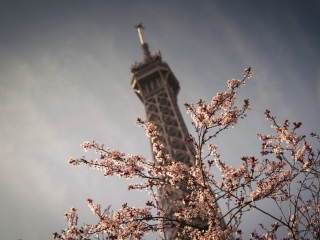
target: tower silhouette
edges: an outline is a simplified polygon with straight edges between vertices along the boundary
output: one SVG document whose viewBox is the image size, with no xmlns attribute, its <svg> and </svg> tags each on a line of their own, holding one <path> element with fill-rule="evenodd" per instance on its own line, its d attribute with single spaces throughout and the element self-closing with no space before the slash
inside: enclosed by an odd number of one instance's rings
<svg viewBox="0 0 320 240">
<path fill-rule="evenodd" d="M 171 159 L 188 164 L 194 164 L 195 158 L 191 151 L 194 148 L 191 146 L 187 147 L 185 141 L 190 136 L 178 106 L 177 98 L 180 88 L 179 83 L 167 63 L 163 62 L 160 51 L 153 55 L 149 52 L 148 44 L 146 43 L 142 32 L 143 28 L 142 24 L 135 26 L 138 32 L 143 53 L 143 60 L 139 63 L 136 62 L 131 68 L 132 76 L 131 86 L 134 91 L 142 102 L 145 107 L 146 116 L 149 122 L 157 126 L 157 130 L 161 135 L 160 140 L 164 147 L 164 152 L 170 155 Z M 169 197 L 165 197 L 163 192 L 159 192 L 162 202 L 163 207 L 169 215 L 173 211 L 174 207 L 173 201 L 181 198 L 184 193 L 180 190 L 171 188 L 167 189 L 169 193 Z M 168 240 L 177 238 L 177 230 L 173 229 L 165 234 Z M 198 221 L 197 225 L 204 227 L 207 225 L 206 221 Z M 182 239 L 189 239 L 185 235 Z M 155 155 L 153 151 L 153 159 Z"/>
<path fill-rule="evenodd" d="M 162 59 L 160 51 L 153 55 L 150 54 L 148 45 L 144 40 L 142 33 L 143 26 L 141 24 L 136 26 L 140 39 L 143 52 L 143 61 L 132 66 L 131 70 L 132 74 L 132 80 L 131 84 L 134 91 L 145 106 L 146 116 L 148 120 L 157 126 L 157 130 L 161 133 L 161 139 L 164 146 L 165 152 L 169 154 L 173 160 L 188 164 L 189 163 L 193 163 L 194 157 L 191 152 L 186 146 L 184 141 L 189 135 L 188 131 L 178 106 L 177 97 L 180 87 L 179 83 L 168 65 Z"/>
</svg>

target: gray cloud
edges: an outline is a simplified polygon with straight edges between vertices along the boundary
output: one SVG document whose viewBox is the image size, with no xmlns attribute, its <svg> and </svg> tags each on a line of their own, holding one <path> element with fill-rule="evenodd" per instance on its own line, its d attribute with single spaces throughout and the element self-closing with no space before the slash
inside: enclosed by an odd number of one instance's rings
<svg viewBox="0 0 320 240">
<path fill-rule="evenodd" d="M 144 33 L 152 51 L 161 50 L 164 60 L 168 62 L 181 84 L 181 91 L 178 99 L 183 113 L 183 102 L 195 102 L 201 97 L 208 101 L 219 91 L 225 91 L 226 80 L 235 77 L 240 77 L 244 67 L 252 66 L 255 73 L 254 77 L 239 93 L 239 98 L 250 98 L 253 110 L 249 114 L 249 118 L 216 140 L 222 155 L 227 162 L 238 165 L 238 159 L 243 155 L 259 155 L 259 144 L 256 133 L 271 133 L 270 124 L 264 120 L 263 112 L 267 107 L 283 121 L 288 118 L 294 121 L 302 121 L 304 133 L 317 131 L 319 119 L 320 90 L 319 77 L 319 35 L 314 24 L 318 18 L 319 3 L 311 1 L 304 7 L 297 1 L 288 6 L 284 3 L 272 4 L 264 2 L 249 1 L 245 3 L 214 3 L 210 1 L 186 3 L 182 1 L 170 2 L 147 2 L 138 1 L 123 3 L 113 2 L 69 1 L 65 2 L 49 1 L 34 4 L 20 1 L 4 3 L 5 7 L 0 9 L 0 84 L 0 109 L 1 115 L 0 142 L 2 146 L 0 168 L 0 187 L 2 194 L 0 209 L 0 231 L 3 239 L 49 239 L 52 232 L 66 227 L 66 222 L 62 219 L 63 213 L 75 205 L 80 211 L 80 221 L 95 221 L 86 204 L 86 199 L 90 197 L 106 206 L 111 204 L 116 211 L 125 201 L 137 206 L 144 205 L 139 194 L 126 192 L 127 182 L 118 178 L 104 178 L 101 173 L 81 167 L 73 168 L 66 163 L 70 156 L 78 157 L 85 154 L 79 146 L 84 141 L 95 139 L 114 149 L 151 156 L 148 141 L 143 131 L 134 125 L 135 117 L 144 117 L 143 106 L 130 88 L 130 65 L 142 59 L 138 37 L 132 26 L 141 20 L 148 27 Z M 243 225 L 250 231 L 252 220 Z M 185 118 L 192 133 L 189 117 Z"/>
</svg>

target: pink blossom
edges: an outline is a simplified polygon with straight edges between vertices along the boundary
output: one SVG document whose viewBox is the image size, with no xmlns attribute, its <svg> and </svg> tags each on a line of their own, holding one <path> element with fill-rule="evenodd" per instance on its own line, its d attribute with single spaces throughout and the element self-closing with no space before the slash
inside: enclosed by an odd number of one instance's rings
<svg viewBox="0 0 320 240">
<path fill-rule="evenodd" d="M 195 164 L 187 164 L 176 162 L 166 153 L 156 126 L 147 120 L 137 119 L 137 124 L 143 128 L 150 139 L 155 156 L 155 163 L 138 154 L 126 154 L 120 151 L 107 148 L 95 141 L 80 144 L 85 151 L 93 150 L 99 158 L 87 160 L 85 156 L 69 159 L 69 164 L 76 166 L 83 164 L 90 168 L 103 170 L 105 176 L 119 176 L 127 179 L 140 178 L 142 182 L 128 184 L 128 190 L 148 190 L 149 200 L 137 208 L 124 203 L 118 211 L 112 212 L 109 205 L 105 210 L 98 204 L 94 204 L 92 198 L 87 200 L 91 212 L 99 217 L 95 225 L 88 224 L 78 225 L 77 209 L 73 207 L 64 216 L 68 223 L 67 229 L 61 230 L 61 234 L 53 233 L 53 239 L 88 239 L 92 236 L 103 236 L 107 239 L 141 239 L 149 232 L 160 232 L 177 231 L 179 235 L 201 240 L 214 239 L 242 239 L 241 223 L 243 215 L 249 214 L 252 210 L 275 221 L 270 227 L 260 224 L 261 235 L 254 228 L 251 234 L 252 239 L 277 239 L 277 231 L 287 231 L 289 237 L 296 239 L 320 239 L 320 175 L 319 171 L 320 161 L 320 151 L 313 148 L 306 136 L 297 133 L 302 124 L 298 121 L 290 130 L 290 123 L 287 119 L 281 126 L 268 110 L 265 111 L 265 118 L 271 122 L 274 134 L 258 134 L 258 138 L 261 142 L 261 156 L 244 156 L 239 159 L 238 168 L 223 161 L 213 140 L 223 131 L 238 124 L 239 120 L 246 118 L 246 111 L 251 109 L 248 98 L 240 105 L 237 101 L 237 91 L 253 73 L 250 68 L 246 68 L 242 80 L 232 79 L 227 82 L 227 91 L 217 93 L 208 104 L 200 99 L 197 104 L 185 104 L 187 112 L 191 116 L 196 132 L 195 136 L 188 136 L 186 142 L 194 154 Z M 268 204 L 272 203 L 279 211 L 275 215 L 266 211 L 263 204 L 266 199 Z M 227 203 L 228 209 L 223 213 L 216 203 L 222 200 Z M 311 133 L 310 137 L 314 140 L 320 141 L 318 133 Z M 170 211 L 163 206 L 163 201 L 169 201 Z M 212 175 L 215 167 L 220 176 Z M 285 213 L 280 206 L 285 206 L 289 211 Z"/>
</svg>

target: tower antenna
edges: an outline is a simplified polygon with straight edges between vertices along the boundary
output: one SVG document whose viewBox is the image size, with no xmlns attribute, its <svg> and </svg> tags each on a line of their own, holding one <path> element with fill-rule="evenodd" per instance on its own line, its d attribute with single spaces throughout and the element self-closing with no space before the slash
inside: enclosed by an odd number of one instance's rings
<svg viewBox="0 0 320 240">
<path fill-rule="evenodd" d="M 145 29 L 142 24 L 142 23 L 137 24 L 139 25 L 135 25 L 135 29 L 136 28 L 139 35 L 140 40 L 141 44 L 144 44 L 145 43 L 142 31 L 142 29 Z"/>
<path fill-rule="evenodd" d="M 142 34 L 142 29 L 144 29 L 144 26 L 143 28 L 142 23 L 137 24 L 139 25 L 135 25 L 135 29 L 136 28 L 139 35 L 140 40 L 143 53 L 144 57 L 143 63 L 144 62 L 148 62 L 150 59 L 151 58 L 149 49 L 148 44 L 144 41 L 143 32 Z"/>
</svg>

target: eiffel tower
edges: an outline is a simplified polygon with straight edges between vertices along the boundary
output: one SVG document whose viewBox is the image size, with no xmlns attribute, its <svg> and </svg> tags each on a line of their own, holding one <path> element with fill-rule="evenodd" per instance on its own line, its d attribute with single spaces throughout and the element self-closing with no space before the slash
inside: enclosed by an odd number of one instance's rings
<svg viewBox="0 0 320 240">
<path fill-rule="evenodd" d="M 135 26 L 139 35 L 141 46 L 143 53 L 143 59 L 140 63 L 136 63 L 131 67 L 132 77 L 131 85 L 133 90 L 142 102 L 145 107 L 146 116 L 148 120 L 157 126 L 157 130 L 161 135 L 160 140 L 164 147 L 164 152 L 170 155 L 171 159 L 188 164 L 194 164 L 195 158 L 190 149 L 186 145 L 184 139 L 188 138 L 189 134 L 178 106 L 177 98 L 180 88 L 179 82 L 173 73 L 168 64 L 162 61 L 161 51 L 158 51 L 155 55 L 150 54 L 148 44 L 146 43 L 142 32 L 143 28 L 142 24 Z M 172 189 L 169 192 L 169 199 L 164 196 L 161 192 L 159 194 L 162 199 L 162 203 L 167 213 L 171 211 L 174 199 L 180 199 L 183 194 L 182 190 Z M 165 233 L 167 239 L 176 239 L 178 231 L 174 229 Z M 188 239 L 188 237 L 179 237 L 182 239 Z M 203 221 L 200 225 L 207 225 Z M 153 158 L 155 158 L 153 150 Z"/>
</svg>

